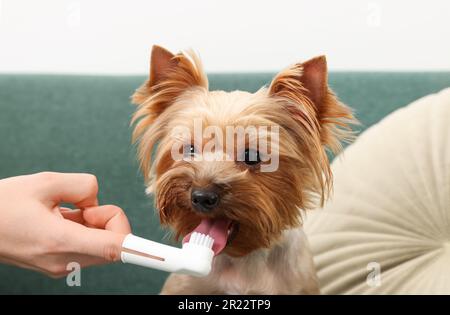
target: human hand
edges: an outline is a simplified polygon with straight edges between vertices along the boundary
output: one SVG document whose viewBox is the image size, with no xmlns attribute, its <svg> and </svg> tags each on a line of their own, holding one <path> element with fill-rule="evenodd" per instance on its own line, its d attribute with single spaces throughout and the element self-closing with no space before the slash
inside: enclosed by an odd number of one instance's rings
<svg viewBox="0 0 450 315">
<path fill-rule="evenodd" d="M 0 181 L 0 262 L 40 271 L 55 277 L 62 276 L 68 273 L 66 269 L 68 263 L 77 261 L 82 267 L 116 261 L 120 259 L 121 245 L 125 236 L 131 232 L 127 217 L 119 207 L 111 205 L 105 205 L 99 206 L 97 198 L 98 186 L 95 176 L 88 174 L 69 174 L 44 172 L 36 174 L 7 178 Z M 75 205 L 76 210 L 59 207 L 62 202 Z"/>
</svg>

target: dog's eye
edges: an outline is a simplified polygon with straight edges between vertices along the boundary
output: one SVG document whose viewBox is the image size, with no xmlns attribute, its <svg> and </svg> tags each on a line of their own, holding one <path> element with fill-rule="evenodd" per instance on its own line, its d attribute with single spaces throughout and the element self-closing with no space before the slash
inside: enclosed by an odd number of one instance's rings
<svg viewBox="0 0 450 315">
<path fill-rule="evenodd" d="M 185 144 L 184 151 L 184 156 L 187 157 L 193 157 L 197 152 L 194 145 L 192 144 L 187 144 L 186 146 Z"/>
<path fill-rule="evenodd" d="M 259 151 L 252 150 L 248 149 L 246 149 L 245 152 L 245 161 L 244 159 L 245 164 L 250 165 L 256 165 L 260 163 L 261 162 L 260 155 Z"/>
</svg>

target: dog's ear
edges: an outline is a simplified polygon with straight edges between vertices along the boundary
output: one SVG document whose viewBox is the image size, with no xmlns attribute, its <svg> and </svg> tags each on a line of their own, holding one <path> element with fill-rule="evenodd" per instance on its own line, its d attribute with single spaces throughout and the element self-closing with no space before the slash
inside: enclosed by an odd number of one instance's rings
<svg viewBox="0 0 450 315">
<path fill-rule="evenodd" d="M 148 80 L 139 88 L 135 92 L 132 96 L 132 103 L 139 105 L 145 103 L 149 103 L 146 112 L 150 112 L 154 118 L 163 112 L 166 107 L 180 94 L 190 87 L 198 86 L 208 88 L 208 81 L 198 57 L 191 50 L 184 53 L 173 54 L 164 48 L 156 45 L 153 45 L 150 60 L 150 72 Z M 153 102 L 146 102 L 154 95 Z M 134 120 L 142 117 L 135 115 Z M 138 115 L 139 109 L 136 113 Z"/>
<path fill-rule="evenodd" d="M 131 123 L 136 125 L 133 134 L 133 141 L 135 142 L 145 133 L 148 128 L 182 93 L 191 88 L 196 87 L 208 88 L 208 81 L 206 75 L 203 71 L 201 63 L 196 54 L 191 51 L 183 53 L 173 54 L 167 50 L 159 46 L 153 46 L 151 55 L 150 66 L 150 74 L 148 80 L 139 88 L 135 92 L 132 97 L 132 102 L 138 105 L 138 108 L 134 114 Z"/>
<path fill-rule="evenodd" d="M 138 88 L 132 97 L 132 102 L 139 105 L 130 123 L 135 125 L 132 138 L 133 143 L 139 143 L 138 150 L 138 154 L 142 170 L 146 179 L 150 179 L 150 171 L 151 157 L 154 147 L 163 136 L 166 131 L 157 120 L 164 111 L 183 93 L 189 89 L 196 87 L 207 89 L 208 83 L 206 75 L 203 71 L 201 63 L 196 54 L 191 51 L 175 54 L 175 55 L 163 48 L 158 46 L 153 46 L 150 63 L 150 74 L 148 80 Z"/>
<path fill-rule="evenodd" d="M 150 74 L 148 82 L 149 87 L 153 86 L 159 82 L 164 78 L 164 74 L 169 72 L 168 71 L 172 68 L 176 67 L 177 62 L 174 58 L 174 54 L 162 47 L 155 44 L 152 48 L 150 64 Z"/>
<path fill-rule="evenodd" d="M 301 119 L 303 124 L 307 118 L 310 128 L 316 129 L 320 136 L 321 143 L 336 152 L 341 148 L 340 140 L 350 140 L 351 136 L 351 130 L 349 126 L 354 120 L 351 110 L 346 106 L 340 102 L 328 86 L 327 77 L 328 78 L 326 56 L 320 56 L 304 62 L 296 64 L 280 72 L 273 80 L 269 88 L 269 95 L 288 100 L 288 109 L 292 112 L 294 118 Z"/>
</svg>

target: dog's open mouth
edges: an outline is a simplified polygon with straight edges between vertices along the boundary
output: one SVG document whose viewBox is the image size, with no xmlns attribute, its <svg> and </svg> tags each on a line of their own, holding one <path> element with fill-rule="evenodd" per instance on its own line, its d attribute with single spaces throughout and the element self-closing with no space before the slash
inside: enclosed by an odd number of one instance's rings
<svg viewBox="0 0 450 315">
<path fill-rule="evenodd" d="M 188 242 L 192 233 L 195 232 L 201 233 L 209 235 L 214 239 L 214 243 L 212 249 L 217 256 L 226 246 L 230 244 L 235 237 L 238 231 L 239 224 L 229 219 L 223 218 L 203 218 L 200 223 L 193 231 L 186 235 L 183 239 L 183 243 Z"/>
</svg>

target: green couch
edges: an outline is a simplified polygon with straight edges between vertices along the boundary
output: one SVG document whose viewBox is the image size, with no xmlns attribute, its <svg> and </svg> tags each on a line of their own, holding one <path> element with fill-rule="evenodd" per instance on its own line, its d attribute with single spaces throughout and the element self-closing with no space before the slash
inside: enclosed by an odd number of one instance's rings
<svg viewBox="0 0 450 315">
<path fill-rule="evenodd" d="M 48 170 L 62 172 L 90 172 L 98 177 L 100 188 L 99 203 L 119 205 L 126 211 L 135 234 L 155 240 L 169 242 L 164 236 L 165 232 L 159 228 L 157 217 L 152 206 L 152 200 L 145 196 L 143 181 L 137 166 L 134 149 L 130 142 L 131 129 L 128 124 L 134 108 L 129 101 L 129 97 L 145 78 L 141 76 L 134 77 L 39 75 L 0 75 L 0 178 Z M 349 73 L 339 72 L 330 74 L 330 84 L 344 102 L 355 109 L 356 115 L 362 123 L 361 131 L 396 109 L 422 96 L 450 86 L 450 73 Z M 167 274 L 130 265 L 114 264 L 106 266 L 93 267 L 82 270 L 81 287 L 67 287 L 65 279 L 54 280 L 37 273 L 0 264 L 0 293 L 64 293 L 68 294 L 85 293 L 158 293 Z M 211 89 L 233 90 L 238 89 L 253 91 L 270 81 L 272 74 L 212 74 L 210 78 Z"/>
</svg>

